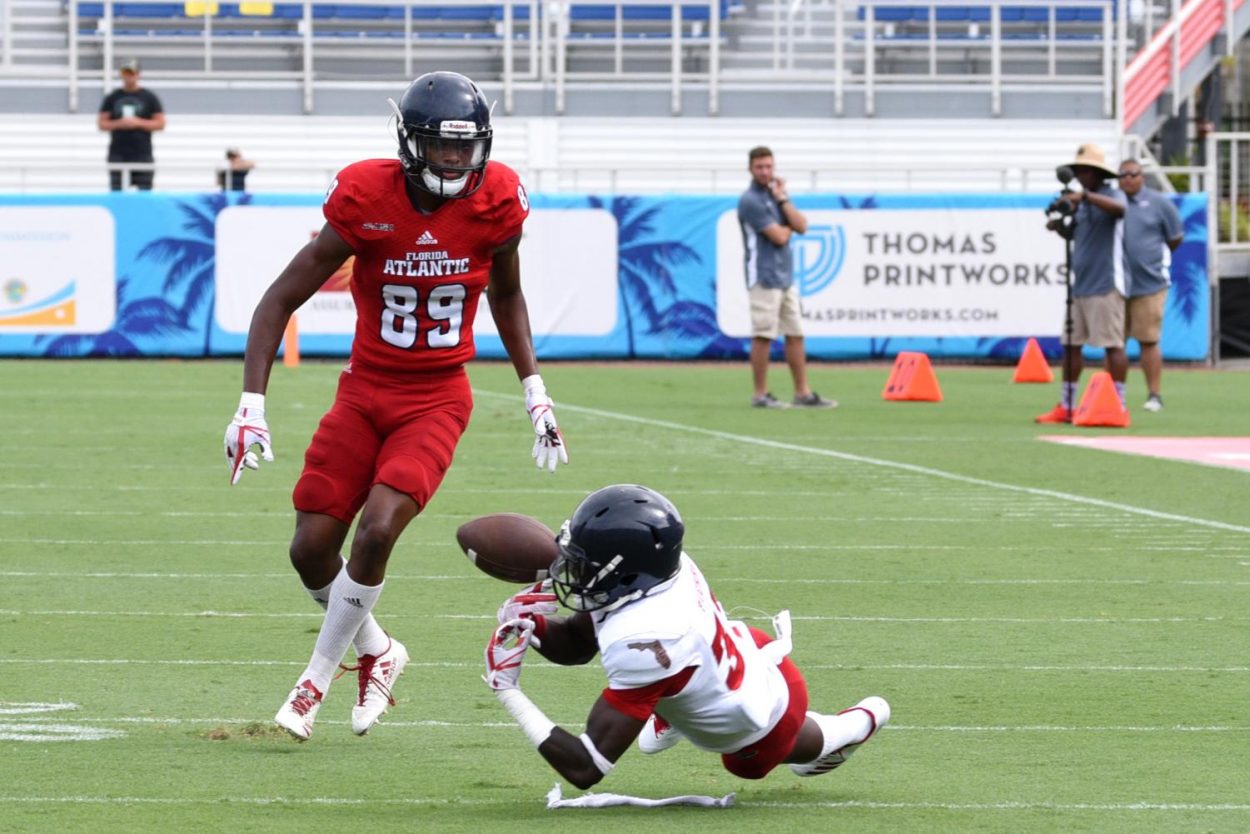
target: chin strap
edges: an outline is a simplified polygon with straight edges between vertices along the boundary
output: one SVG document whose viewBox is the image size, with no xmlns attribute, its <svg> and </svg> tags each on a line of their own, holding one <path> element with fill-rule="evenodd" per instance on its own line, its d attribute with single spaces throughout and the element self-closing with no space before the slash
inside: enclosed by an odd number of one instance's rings
<svg viewBox="0 0 1250 834">
<path fill-rule="evenodd" d="M 456 179 L 445 179 L 435 174 L 426 167 L 421 172 L 421 177 L 427 189 L 436 194 L 443 197 L 455 197 L 463 191 L 468 179 L 467 173 Z"/>
</svg>

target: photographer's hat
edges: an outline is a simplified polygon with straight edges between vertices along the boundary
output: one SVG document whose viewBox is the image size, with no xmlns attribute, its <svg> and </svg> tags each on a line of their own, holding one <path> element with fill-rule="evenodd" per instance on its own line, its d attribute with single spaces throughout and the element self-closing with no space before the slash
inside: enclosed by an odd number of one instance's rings
<svg viewBox="0 0 1250 834">
<path fill-rule="evenodd" d="M 135 58 L 131 58 L 122 62 L 119 67 L 119 71 L 123 72 L 140 73 L 140 62 Z"/>
<path fill-rule="evenodd" d="M 1096 169 L 1110 178 L 1118 177 L 1118 172 L 1107 165 L 1104 152 L 1101 147 L 1093 143 L 1084 143 L 1078 147 L 1075 160 L 1068 164 L 1074 168 L 1079 166 Z"/>
</svg>

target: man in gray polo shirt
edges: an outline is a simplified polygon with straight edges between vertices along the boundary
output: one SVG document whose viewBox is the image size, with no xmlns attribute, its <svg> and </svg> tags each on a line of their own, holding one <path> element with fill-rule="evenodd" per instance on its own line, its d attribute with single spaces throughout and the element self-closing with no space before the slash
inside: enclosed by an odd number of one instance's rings
<svg viewBox="0 0 1250 834">
<path fill-rule="evenodd" d="M 1065 326 L 1062 338 L 1065 350 L 1061 402 L 1050 411 L 1035 418 L 1037 423 L 1071 423 L 1076 406 L 1075 397 L 1083 364 L 1082 347 L 1087 344 L 1105 349 L 1105 364 L 1123 404 L 1127 362 L 1124 347 L 1124 317 L 1127 288 L 1120 242 L 1125 201 L 1123 194 L 1111 188 L 1104 180 L 1116 178 L 1116 172 L 1107 166 L 1102 148 L 1088 143 L 1078 147 L 1076 160 L 1069 164 L 1083 188 L 1062 197 L 1074 208 L 1074 227 L 1072 239 L 1072 326 L 1070 335 Z M 1064 228 L 1058 220 L 1049 220 L 1046 228 L 1064 234 Z"/>
<path fill-rule="evenodd" d="M 1148 397 L 1143 408 L 1156 413 L 1163 407 L 1160 391 L 1162 360 L 1159 344 L 1164 309 L 1170 281 L 1171 253 L 1183 242 L 1184 230 L 1178 211 L 1166 195 L 1145 186 L 1140 162 L 1131 159 L 1121 162 L 1119 177 L 1121 189 L 1127 197 L 1124 234 L 1124 258 L 1129 277 L 1126 335 L 1139 341 L 1141 352 L 1140 363 L 1148 388 Z"/>
<path fill-rule="evenodd" d="M 749 151 L 750 186 L 740 197 L 737 214 L 744 240 L 746 278 L 751 309 L 752 339 L 750 358 L 754 388 L 751 406 L 763 408 L 784 408 L 790 405 L 773 396 L 767 386 L 767 375 L 772 342 L 781 334 L 785 339 L 785 356 L 793 379 L 794 389 L 793 405 L 800 407 L 831 408 L 838 404 L 810 390 L 806 373 L 806 358 L 798 290 L 793 281 L 790 243 L 791 235 L 805 233 L 808 221 L 789 199 L 784 180 L 775 176 L 773 153 L 768 147 L 760 146 Z"/>
</svg>

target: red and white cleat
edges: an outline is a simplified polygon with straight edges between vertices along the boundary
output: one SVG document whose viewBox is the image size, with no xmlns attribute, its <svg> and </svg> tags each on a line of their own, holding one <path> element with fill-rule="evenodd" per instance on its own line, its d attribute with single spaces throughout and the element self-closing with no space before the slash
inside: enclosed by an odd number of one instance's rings
<svg viewBox="0 0 1250 834">
<path fill-rule="evenodd" d="M 311 736 L 316 715 L 322 703 L 323 695 L 308 679 L 297 685 L 291 692 L 286 701 L 275 717 L 275 722 L 298 740 L 305 741 Z"/>
<path fill-rule="evenodd" d="M 387 649 L 378 655 L 361 655 L 355 666 L 343 667 L 345 671 L 356 671 L 358 675 L 358 696 L 352 712 L 352 730 L 358 735 L 365 735 L 395 703 L 392 693 L 393 685 L 402 674 L 409 659 L 409 654 L 401 643 L 391 638 Z"/>
<path fill-rule="evenodd" d="M 890 720 L 890 707 L 883 698 L 871 696 L 833 716 L 808 712 L 819 724 L 825 737 L 825 752 L 818 758 L 808 763 L 788 765 L 796 775 L 804 777 L 820 775 L 841 766 L 855 751 Z"/>
</svg>

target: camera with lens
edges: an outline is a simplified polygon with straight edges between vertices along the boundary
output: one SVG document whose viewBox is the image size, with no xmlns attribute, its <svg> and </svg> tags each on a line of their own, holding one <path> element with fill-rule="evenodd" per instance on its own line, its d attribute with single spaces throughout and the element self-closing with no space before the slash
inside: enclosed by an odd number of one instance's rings
<svg viewBox="0 0 1250 834">
<path fill-rule="evenodd" d="M 1048 217 L 1053 220 L 1059 220 L 1075 213 L 1075 205 L 1071 202 L 1064 199 L 1066 195 L 1073 193 L 1073 189 L 1067 186 L 1075 176 L 1073 169 L 1069 166 L 1061 166 L 1056 171 L 1056 175 L 1063 187 L 1059 195 L 1046 207 L 1045 212 Z"/>
</svg>

